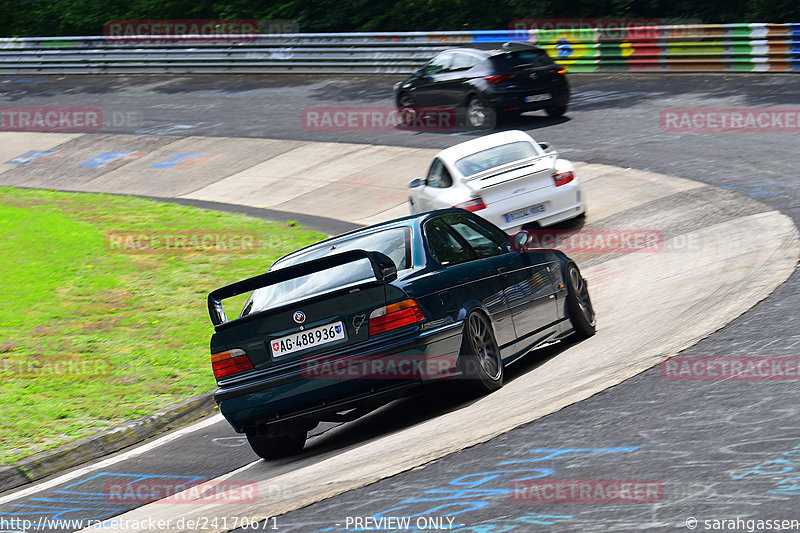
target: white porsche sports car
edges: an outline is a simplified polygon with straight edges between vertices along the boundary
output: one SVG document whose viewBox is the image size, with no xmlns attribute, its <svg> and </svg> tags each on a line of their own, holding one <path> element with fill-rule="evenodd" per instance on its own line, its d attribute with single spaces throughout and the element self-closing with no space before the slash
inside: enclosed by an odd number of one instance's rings
<svg viewBox="0 0 800 533">
<path fill-rule="evenodd" d="M 587 210 L 581 182 L 570 161 L 559 158 L 557 152 L 545 143 L 540 144 L 523 131 L 514 130 L 501 132 L 464 142 L 439 152 L 434 159 L 425 178 L 414 179 L 410 184 L 409 199 L 412 213 L 455 207 L 466 209 L 488 220 L 508 233 L 512 233 L 523 226 L 546 226 L 583 215 Z"/>
</svg>

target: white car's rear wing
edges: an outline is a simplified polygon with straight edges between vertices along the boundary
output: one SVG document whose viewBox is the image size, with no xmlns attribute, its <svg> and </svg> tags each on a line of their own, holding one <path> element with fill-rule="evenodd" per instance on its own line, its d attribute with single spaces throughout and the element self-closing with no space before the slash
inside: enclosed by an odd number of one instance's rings
<svg viewBox="0 0 800 533">
<path fill-rule="evenodd" d="M 474 190 L 481 190 L 505 182 L 539 173 L 553 173 L 556 169 L 556 162 L 558 159 L 558 153 L 554 151 L 540 155 L 506 164 L 501 166 L 492 168 L 465 178 L 463 181 L 468 187 Z"/>
</svg>

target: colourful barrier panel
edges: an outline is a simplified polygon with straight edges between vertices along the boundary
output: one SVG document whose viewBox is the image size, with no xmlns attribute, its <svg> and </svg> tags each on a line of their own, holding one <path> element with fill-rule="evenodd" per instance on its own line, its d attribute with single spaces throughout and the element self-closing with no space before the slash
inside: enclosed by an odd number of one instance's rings
<svg viewBox="0 0 800 533">
<path fill-rule="evenodd" d="M 712 25 L 643 26 L 611 31 L 600 29 L 567 30 L 568 37 L 539 30 L 531 31 L 528 40 L 547 50 L 557 62 L 574 72 L 668 71 L 683 72 L 727 71 L 738 72 L 777 72 L 800 71 L 800 24 L 735 23 Z"/>
</svg>

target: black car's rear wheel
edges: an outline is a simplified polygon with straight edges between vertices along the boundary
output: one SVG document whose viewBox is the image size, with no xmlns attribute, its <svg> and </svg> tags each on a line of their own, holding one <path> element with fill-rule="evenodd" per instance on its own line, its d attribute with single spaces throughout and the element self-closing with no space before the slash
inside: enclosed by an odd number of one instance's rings
<svg viewBox="0 0 800 533">
<path fill-rule="evenodd" d="M 561 106 L 554 106 L 545 108 L 545 112 L 550 116 L 554 117 L 558 117 L 562 116 L 566 113 L 567 109 L 566 104 Z"/>
<path fill-rule="evenodd" d="M 414 108 L 414 103 L 410 94 L 406 93 L 400 93 L 398 100 L 399 107 L 398 111 L 399 119 L 399 124 L 404 127 L 410 126 L 413 122 L 413 118 L 416 111 Z"/>
<path fill-rule="evenodd" d="M 467 380 L 467 388 L 476 393 L 488 393 L 500 388 L 503 384 L 504 370 L 499 348 L 494 335 L 491 325 L 486 317 L 482 313 L 474 312 L 466 317 L 461 350 L 461 360 L 462 370 Z"/>
<path fill-rule="evenodd" d="M 466 122 L 470 127 L 484 129 L 493 129 L 496 124 L 496 114 L 493 109 L 484 105 L 478 96 L 472 96 L 467 103 L 466 114 Z"/>
<path fill-rule="evenodd" d="M 246 435 L 249 443 L 254 452 L 260 457 L 264 459 L 272 459 L 284 457 L 296 454 L 301 452 L 305 444 L 307 437 L 307 432 L 300 432 L 274 437 L 269 437 L 255 430 L 247 430 Z"/>
<path fill-rule="evenodd" d="M 405 93 L 401 93 L 398 100 L 400 108 L 414 108 L 413 100 L 410 94 L 403 92 Z"/>
<path fill-rule="evenodd" d="M 569 313 L 569 317 L 575 332 L 571 337 L 574 340 L 579 340 L 587 338 L 595 334 L 596 330 L 596 319 L 594 310 L 590 298 L 586 281 L 581 275 L 576 265 L 571 263 L 567 266 L 567 284 L 568 288 L 567 301 L 567 305 Z"/>
</svg>

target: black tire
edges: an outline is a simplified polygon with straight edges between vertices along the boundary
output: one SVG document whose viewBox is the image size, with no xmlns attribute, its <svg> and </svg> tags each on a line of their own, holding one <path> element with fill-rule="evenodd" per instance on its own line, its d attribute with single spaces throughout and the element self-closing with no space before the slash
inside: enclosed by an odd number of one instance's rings
<svg viewBox="0 0 800 533">
<path fill-rule="evenodd" d="M 486 106 L 480 98 L 476 96 L 471 96 L 467 103 L 465 120 L 468 127 L 479 129 L 494 129 L 497 124 L 497 114 L 494 109 Z"/>
<path fill-rule="evenodd" d="M 476 394 L 486 394 L 501 388 L 503 384 L 504 370 L 499 348 L 494 335 L 492 327 L 487 318 L 479 312 L 474 312 L 469 314 L 465 320 L 460 361 L 463 374 L 466 379 L 465 388 Z"/>
<path fill-rule="evenodd" d="M 400 93 L 398 100 L 398 104 L 399 126 L 403 128 L 409 128 L 413 123 L 413 118 L 416 113 L 414 106 L 413 100 L 408 93 Z"/>
<path fill-rule="evenodd" d="M 307 437 L 307 432 L 301 432 L 288 435 L 273 437 L 268 437 L 256 431 L 247 431 L 246 434 L 248 441 L 253 451 L 260 457 L 264 459 L 273 459 L 285 457 L 297 454 L 301 452 L 305 444 Z"/>
<path fill-rule="evenodd" d="M 399 108 L 413 108 L 414 106 L 413 100 L 410 94 L 406 92 L 404 92 L 399 95 L 398 100 L 398 104 Z"/>
<path fill-rule="evenodd" d="M 413 109 L 409 108 L 405 108 L 398 110 L 398 127 L 405 129 L 410 129 L 414 123 L 414 117 L 416 113 Z"/>
<path fill-rule="evenodd" d="M 574 334 L 570 336 L 570 340 L 581 340 L 593 336 L 596 331 L 596 316 L 590 298 L 586 281 L 581 275 L 577 267 L 574 263 L 570 263 L 567 267 L 566 279 L 568 291 L 567 298 L 567 306 L 570 320 L 574 330 Z"/>
<path fill-rule="evenodd" d="M 561 106 L 556 106 L 545 108 L 545 112 L 552 117 L 558 117 L 562 116 L 566 113 L 567 109 L 566 104 Z"/>
</svg>

